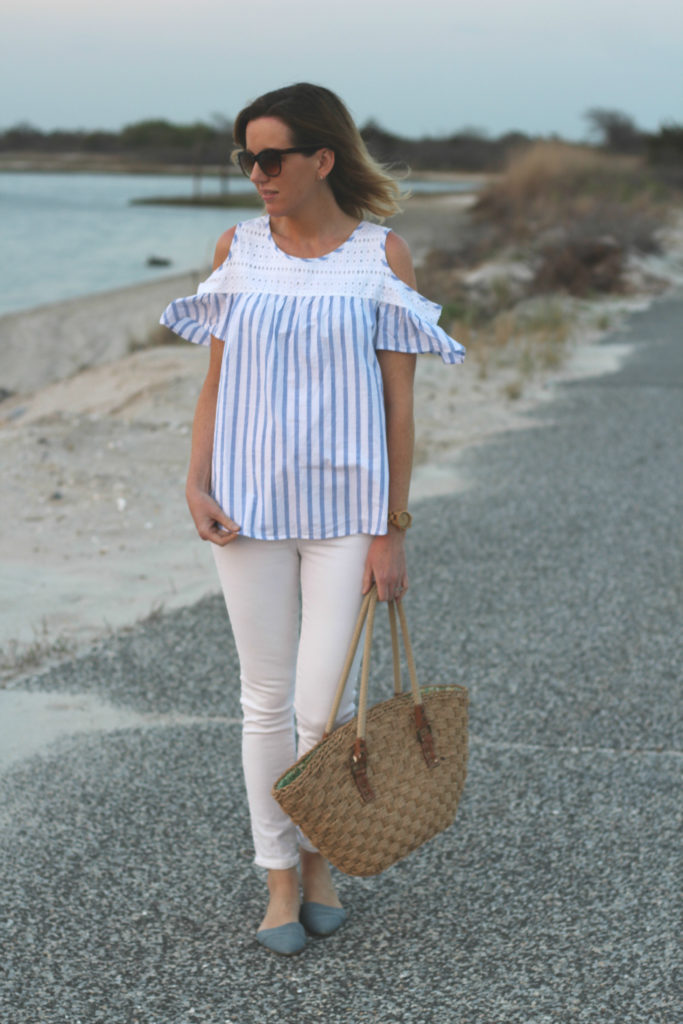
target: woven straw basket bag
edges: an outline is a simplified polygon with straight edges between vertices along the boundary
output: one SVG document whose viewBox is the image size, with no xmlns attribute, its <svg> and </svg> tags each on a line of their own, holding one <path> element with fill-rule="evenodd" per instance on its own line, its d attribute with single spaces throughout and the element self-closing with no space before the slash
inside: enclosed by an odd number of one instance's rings
<svg viewBox="0 0 683 1024">
<path fill-rule="evenodd" d="M 400 602 L 389 602 L 394 668 L 394 697 L 367 709 L 370 651 L 377 596 L 374 586 L 363 602 L 323 739 L 277 780 L 272 795 L 318 850 L 337 868 L 350 875 L 367 876 L 379 873 L 453 823 L 465 782 L 468 756 L 468 696 L 466 688 L 456 685 L 418 686 L 404 611 Z M 357 718 L 340 727 L 333 728 L 364 623 L 366 629 Z M 402 692 L 398 632 L 395 613 L 398 609 L 412 692 Z"/>
</svg>

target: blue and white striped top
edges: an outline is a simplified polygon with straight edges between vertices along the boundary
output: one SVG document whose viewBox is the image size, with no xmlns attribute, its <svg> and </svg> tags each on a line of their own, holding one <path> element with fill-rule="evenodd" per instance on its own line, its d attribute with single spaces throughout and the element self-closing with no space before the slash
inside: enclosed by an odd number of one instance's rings
<svg viewBox="0 0 683 1024">
<path fill-rule="evenodd" d="M 199 287 L 196 295 L 171 302 L 160 321 L 190 342 L 209 345 L 212 335 L 225 342 L 217 404 L 212 467 L 212 493 L 219 505 L 240 525 L 243 536 L 264 539 L 320 539 L 360 533 L 383 534 L 387 531 L 388 471 L 382 379 L 375 351 L 379 349 L 410 353 L 438 353 L 446 363 L 460 363 L 465 349 L 437 326 L 440 308 L 403 283 L 389 267 L 384 248 L 389 229 L 363 221 L 339 248 L 319 258 L 298 258 L 285 253 L 274 243 L 268 215 L 238 224 L 227 259 Z"/>
</svg>

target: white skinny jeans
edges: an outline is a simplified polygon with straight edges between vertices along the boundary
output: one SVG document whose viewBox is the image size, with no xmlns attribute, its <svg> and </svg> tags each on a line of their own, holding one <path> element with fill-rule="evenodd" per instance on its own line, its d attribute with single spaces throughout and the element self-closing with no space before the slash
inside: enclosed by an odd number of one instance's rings
<svg viewBox="0 0 683 1024">
<path fill-rule="evenodd" d="M 243 764 L 257 865 L 270 869 L 287 869 L 299 863 L 299 846 L 314 850 L 271 796 L 272 784 L 294 761 L 308 751 L 322 736 L 360 607 L 363 570 L 372 536 L 361 534 L 332 539 L 267 541 L 241 537 L 223 547 L 212 546 L 240 661 L 243 726 Z M 351 677 L 335 724 L 343 724 L 354 716 L 354 681 Z M 301 625 L 299 630 L 299 591 L 301 595 Z"/>
</svg>

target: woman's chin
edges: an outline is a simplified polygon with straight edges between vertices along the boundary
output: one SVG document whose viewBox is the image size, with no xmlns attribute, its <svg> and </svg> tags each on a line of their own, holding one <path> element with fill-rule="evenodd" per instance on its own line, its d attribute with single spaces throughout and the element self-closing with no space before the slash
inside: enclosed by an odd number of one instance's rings
<svg viewBox="0 0 683 1024">
<path fill-rule="evenodd" d="M 279 194 L 277 193 L 269 193 L 259 193 L 262 201 L 269 212 L 273 211 L 278 206 Z"/>
</svg>

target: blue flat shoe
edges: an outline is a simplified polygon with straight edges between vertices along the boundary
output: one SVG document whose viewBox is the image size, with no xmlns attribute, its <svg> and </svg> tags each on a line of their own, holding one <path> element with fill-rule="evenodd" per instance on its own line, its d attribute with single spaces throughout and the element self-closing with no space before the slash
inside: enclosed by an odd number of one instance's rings
<svg viewBox="0 0 683 1024">
<path fill-rule="evenodd" d="M 301 907 L 300 914 L 300 922 L 308 932 L 319 937 L 327 937 L 335 932 L 343 925 L 347 918 L 347 912 L 342 908 L 329 906 L 314 902 L 304 902 Z"/>
<path fill-rule="evenodd" d="M 256 936 L 259 943 L 272 952 L 282 955 L 297 955 L 304 949 L 306 942 L 306 933 L 300 922 L 291 922 L 284 925 L 269 929 L 263 929 L 257 932 Z"/>
</svg>

